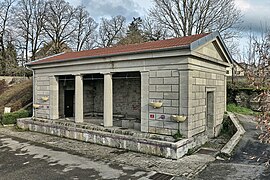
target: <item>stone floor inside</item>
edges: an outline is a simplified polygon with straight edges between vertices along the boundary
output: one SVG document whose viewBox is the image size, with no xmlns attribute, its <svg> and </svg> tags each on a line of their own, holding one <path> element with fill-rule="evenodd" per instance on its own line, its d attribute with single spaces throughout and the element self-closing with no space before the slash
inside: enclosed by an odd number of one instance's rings
<svg viewBox="0 0 270 180">
<path fill-rule="evenodd" d="M 139 119 L 132 118 L 116 117 L 113 120 L 113 126 L 118 127 L 120 127 L 122 129 L 132 129 L 138 131 L 140 131 L 141 127 L 140 128 L 141 124 Z M 90 116 L 85 116 L 83 121 L 84 123 L 88 123 L 93 124 L 99 126 L 103 126 L 103 117 L 101 116 L 94 116 L 96 117 Z M 75 122 L 75 118 L 74 117 L 70 117 L 68 118 L 62 118 L 59 120 L 69 120 Z"/>
<path fill-rule="evenodd" d="M 132 118 L 128 119 L 129 118 L 125 119 L 114 118 L 112 127 L 104 127 L 103 124 L 103 118 L 101 117 L 85 117 L 83 121 L 79 123 L 75 123 L 75 119 L 74 117 L 71 117 L 67 118 L 63 118 L 55 120 L 51 120 L 39 118 L 34 119 L 37 121 L 46 122 L 51 122 L 54 124 L 60 124 L 66 126 L 92 130 L 109 132 L 115 134 L 120 134 L 133 136 L 142 138 L 146 138 L 159 140 L 163 141 L 174 142 L 175 140 L 172 136 L 168 136 L 164 135 L 147 133 L 143 132 L 140 131 L 140 123 L 139 121 Z M 134 129 L 134 122 L 138 123 L 136 129 Z"/>
</svg>

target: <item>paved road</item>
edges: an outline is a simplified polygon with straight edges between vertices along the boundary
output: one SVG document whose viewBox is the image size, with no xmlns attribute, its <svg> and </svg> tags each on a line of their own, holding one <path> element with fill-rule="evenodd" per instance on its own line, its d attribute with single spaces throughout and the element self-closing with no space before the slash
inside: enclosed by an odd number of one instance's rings
<svg viewBox="0 0 270 180">
<path fill-rule="evenodd" d="M 256 122 L 253 121 L 251 117 L 240 115 L 236 115 L 244 127 L 246 132 L 236 148 L 235 153 L 229 161 L 216 161 L 208 165 L 206 169 L 201 172 L 196 178 L 197 179 L 207 180 L 211 179 L 216 180 L 250 180 L 254 179 L 269 180 L 270 178 L 270 168 L 265 166 L 266 161 L 268 161 L 270 157 L 270 144 L 263 144 L 258 141 L 258 136 L 256 133 Z"/>
<path fill-rule="evenodd" d="M 149 172 L 130 166 L 118 164 L 113 164 L 108 161 L 96 160 L 87 158 L 81 155 L 72 154 L 61 149 L 53 148 L 49 146 L 35 143 L 5 135 L 0 135 L 0 179 L 3 180 L 31 180 L 48 179 L 52 180 L 57 179 L 71 179 L 75 180 L 80 179 L 139 179 L 147 179 L 156 172 Z"/>
</svg>

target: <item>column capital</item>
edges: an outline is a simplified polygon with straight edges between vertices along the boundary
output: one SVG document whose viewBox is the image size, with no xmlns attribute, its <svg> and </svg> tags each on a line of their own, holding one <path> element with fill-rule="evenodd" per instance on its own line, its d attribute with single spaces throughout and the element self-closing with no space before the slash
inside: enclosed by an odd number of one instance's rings
<svg viewBox="0 0 270 180">
<path fill-rule="evenodd" d="M 141 70 L 140 73 L 148 73 L 150 71 L 148 70 Z"/>
<path fill-rule="evenodd" d="M 78 74 L 73 74 L 71 75 L 78 76 L 83 76 L 83 74 L 77 73 Z"/>
<path fill-rule="evenodd" d="M 107 75 L 113 75 L 115 73 L 111 72 L 100 72 L 100 74 Z"/>
</svg>

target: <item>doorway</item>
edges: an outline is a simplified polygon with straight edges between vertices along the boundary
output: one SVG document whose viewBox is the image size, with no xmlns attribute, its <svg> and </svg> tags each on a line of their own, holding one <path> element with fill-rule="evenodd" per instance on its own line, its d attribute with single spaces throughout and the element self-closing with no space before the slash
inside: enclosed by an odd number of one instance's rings
<svg viewBox="0 0 270 180">
<path fill-rule="evenodd" d="M 206 133 L 209 138 L 213 138 L 214 136 L 214 91 L 209 91 L 208 93 L 207 91 L 206 104 Z"/>
<path fill-rule="evenodd" d="M 65 109 L 64 111 L 65 113 L 65 117 L 73 117 L 74 115 L 73 116 L 74 112 L 74 99 L 75 91 L 73 90 L 65 90 L 64 103 L 65 101 L 64 105 Z"/>
</svg>

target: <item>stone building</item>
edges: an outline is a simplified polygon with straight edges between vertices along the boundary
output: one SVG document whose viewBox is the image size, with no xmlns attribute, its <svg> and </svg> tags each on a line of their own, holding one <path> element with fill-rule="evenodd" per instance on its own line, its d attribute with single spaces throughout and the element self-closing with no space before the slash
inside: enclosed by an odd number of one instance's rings
<svg viewBox="0 0 270 180">
<path fill-rule="evenodd" d="M 144 134 L 155 134 L 165 136 L 171 136 L 177 133 L 179 127 L 182 135 L 191 142 L 196 142 L 187 147 L 191 148 L 198 144 L 202 144 L 209 138 L 217 136 L 220 130 L 226 105 L 226 69 L 230 64 L 232 59 L 219 33 L 209 33 L 152 42 L 106 48 L 102 48 L 78 52 L 69 52 L 48 57 L 29 63 L 28 67 L 32 69 L 34 74 L 34 120 L 52 121 L 63 122 L 67 120 L 75 122 L 75 126 L 85 122 L 106 128 L 115 127 L 134 129 Z M 33 127 L 29 120 L 18 122 L 19 126 L 41 131 Z M 187 120 L 179 124 L 174 120 L 178 117 L 182 117 Z M 168 154 L 161 156 L 176 158 L 184 154 L 175 156 Z M 110 145 L 111 141 L 106 144 L 104 138 L 99 144 Z M 136 148 L 139 152 L 142 145 Z M 201 138 L 197 144 L 196 138 Z M 179 148 L 181 146 L 176 144 L 175 147 Z M 82 134 L 82 140 L 86 135 Z"/>
</svg>

